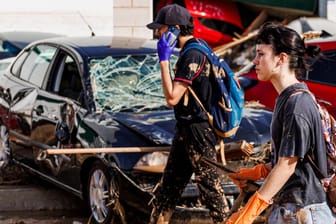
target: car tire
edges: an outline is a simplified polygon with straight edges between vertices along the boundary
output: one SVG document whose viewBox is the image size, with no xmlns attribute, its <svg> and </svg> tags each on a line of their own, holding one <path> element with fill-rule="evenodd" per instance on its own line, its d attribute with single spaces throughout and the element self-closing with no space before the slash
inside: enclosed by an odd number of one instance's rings
<svg viewBox="0 0 336 224">
<path fill-rule="evenodd" d="M 4 167 L 8 164 L 10 151 L 9 144 L 9 138 L 8 131 L 5 125 L 0 125 L 0 168 Z"/>
<path fill-rule="evenodd" d="M 93 163 L 93 164 L 89 173 L 87 188 L 88 202 L 89 209 L 91 213 L 91 223 L 99 224 L 120 223 L 125 223 L 125 217 L 123 208 L 120 203 L 118 199 L 119 195 L 118 185 L 116 181 L 116 177 L 111 173 L 103 163 L 97 161 Z"/>
</svg>

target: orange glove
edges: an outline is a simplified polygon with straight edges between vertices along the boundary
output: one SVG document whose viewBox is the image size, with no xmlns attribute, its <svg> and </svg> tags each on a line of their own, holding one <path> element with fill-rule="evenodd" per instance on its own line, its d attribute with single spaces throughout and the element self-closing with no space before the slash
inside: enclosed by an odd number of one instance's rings
<svg viewBox="0 0 336 224">
<path fill-rule="evenodd" d="M 255 192 L 251 198 L 250 198 L 245 206 L 237 212 L 231 215 L 228 220 L 226 220 L 225 224 L 251 224 L 257 216 L 261 213 L 268 207 L 270 203 L 264 200 L 260 195 L 257 190 L 256 194 Z"/>
<path fill-rule="evenodd" d="M 251 168 L 242 168 L 236 173 L 232 173 L 228 174 L 228 176 L 232 181 L 235 184 L 240 188 L 242 189 L 243 188 L 247 185 L 247 180 L 251 180 L 254 181 L 259 180 L 263 178 L 266 178 L 270 171 L 266 168 L 265 164 L 259 164 Z"/>
</svg>

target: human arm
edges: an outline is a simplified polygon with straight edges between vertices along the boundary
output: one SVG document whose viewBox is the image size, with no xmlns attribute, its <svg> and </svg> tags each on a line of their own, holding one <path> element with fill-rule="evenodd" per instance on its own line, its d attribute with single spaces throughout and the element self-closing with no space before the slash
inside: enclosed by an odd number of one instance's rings
<svg viewBox="0 0 336 224">
<path fill-rule="evenodd" d="M 242 209 L 230 216 L 226 223 L 229 224 L 245 224 L 252 223 L 255 218 L 262 212 L 267 208 L 272 201 L 272 199 L 280 190 L 285 184 L 294 172 L 297 162 L 297 157 L 281 157 L 278 161 L 265 180 L 263 184 L 259 190 L 251 197 L 243 209 Z"/>
<path fill-rule="evenodd" d="M 277 163 L 271 171 L 270 173 L 259 190 L 258 190 L 260 194 L 264 199 L 269 201 L 276 195 L 289 179 L 291 177 L 295 170 L 295 168 L 297 164 L 298 158 L 296 157 L 280 157 Z"/>
<path fill-rule="evenodd" d="M 188 84 L 186 83 L 174 81 L 172 80 L 170 72 L 170 65 L 169 61 L 171 54 L 172 54 L 176 44 L 176 40 L 172 47 L 171 45 L 170 47 L 171 34 L 168 34 L 168 38 L 167 38 L 165 33 L 164 33 L 158 42 L 157 46 L 160 64 L 163 91 L 166 99 L 167 105 L 171 107 L 176 105 L 182 97 L 188 86 Z"/>
<path fill-rule="evenodd" d="M 188 84 L 184 82 L 174 81 L 172 79 L 170 73 L 169 61 L 162 61 L 160 62 L 161 74 L 163 91 L 165 96 L 166 100 L 168 106 L 174 106 L 178 103 L 185 92 L 187 90 Z"/>
</svg>

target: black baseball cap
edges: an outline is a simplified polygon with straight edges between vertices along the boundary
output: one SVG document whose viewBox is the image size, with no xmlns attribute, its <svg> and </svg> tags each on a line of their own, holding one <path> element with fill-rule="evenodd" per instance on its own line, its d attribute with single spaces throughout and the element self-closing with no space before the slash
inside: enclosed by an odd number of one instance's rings
<svg viewBox="0 0 336 224">
<path fill-rule="evenodd" d="M 171 5 L 167 5 L 160 9 L 154 21 L 154 22 L 147 24 L 148 29 L 158 29 L 164 26 L 165 25 L 187 25 L 191 23 L 192 23 L 191 15 L 187 9 L 179 5 L 175 4 L 169 4 Z"/>
</svg>

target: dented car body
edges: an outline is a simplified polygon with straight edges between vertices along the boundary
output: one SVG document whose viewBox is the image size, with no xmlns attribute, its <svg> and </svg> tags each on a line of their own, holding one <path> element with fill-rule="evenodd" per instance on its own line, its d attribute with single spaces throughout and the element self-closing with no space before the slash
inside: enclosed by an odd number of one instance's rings
<svg viewBox="0 0 336 224">
<path fill-rule="evenodd" d="M 86 200 L 95 223 L 109 223 L 118 216 L 121 220 L 125 218 L 123 205 L 133 206 L 147 214 L 151 208 L 149 202 L 152 197 L 152 191 L 160 180 L 174 132 L 175 121 L 173 111 L 167 107 L 161 88 L 160 69 L 156 52 L 156 42 L 142 39 L 109 37 L 66 37 L 38 41 L 31 44 L 18 55 L 5 74 L 0 77 L 0 133 L 1 147 L 3 164 L 7 154 L 14 161 L 56 185 Z M 271 112 L 259 109 L 246 109 L 241 126 L 235 138 L 226 141 L 233 141 L 242 139 L 259 145 L 269 140 L 269 124 L 271 117 Z M 184 198 L 194 198 L 198 196 L 196 186 L 189 184 L 184 193 Z M 239 192 L 232 184 L 226 185 L 226 192 Z M 174 56 L 171 61 L 172 66 L 178 57 Z"/>
</svg>

